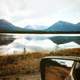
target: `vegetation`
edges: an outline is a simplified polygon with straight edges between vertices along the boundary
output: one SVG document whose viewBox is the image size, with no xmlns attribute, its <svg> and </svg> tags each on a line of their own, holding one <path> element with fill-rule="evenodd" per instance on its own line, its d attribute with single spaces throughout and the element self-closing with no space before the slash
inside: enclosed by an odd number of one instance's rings
<svg viewBox="0 0 80 80">
<path fill-rule="evenodd" d="M 74 48 L 70 49 L 67 49 L 59 50 L 55 52 L 51 52 L 50 54 L 52 55 L 59 56 L 80 56 L 80 48 Z"/>
<path fill-rule="evenodd" d="M 49 54 L 44 52 L 45 53 L 36 52 L 32 52 L 34 53 L 28 53 L 24 54 L 26 53 L 22 54 L 18 54 L 10 55 L 0 56 L 0 76 L 10 75 L 13 74 L 11 75 L 16 74 L 29 74 L 39 72 L 39 67 L 40 59 L 45 56 Z"/>
<path fill-rule="evenodd" d="M 57 55 L 65 56 L 63 55 L 70 56 L 80 56 L 80 48 L 72 48 L 74 49 L 69 49 L 61 50 L 54 52 L 49 52 L 51 53 L 45 52 L 29 52 L 17 54 L 11 55 L 6 55 L 2 56 L 1 54 L 0 59 L 0 76 L 10 75 L 17 74 L 15 75 L 20 74 L 32 74 L 39 73 L 39 69 L 41 57 L 42 58 L 46 56 L 59 56 Z"/>
</svg>

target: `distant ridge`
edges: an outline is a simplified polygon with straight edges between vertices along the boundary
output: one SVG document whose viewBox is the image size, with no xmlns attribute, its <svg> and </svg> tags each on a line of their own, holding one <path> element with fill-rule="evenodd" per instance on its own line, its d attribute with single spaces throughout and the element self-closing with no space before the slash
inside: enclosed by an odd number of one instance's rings
<svg viewBox="0 0 80 80">
<path fill-rule="evenodd" d="M 52 33 L 50 32 L 55 33 L 59 33 L 60 32 L 64 33 L 69 32 L 67 33 L 71 32 L 69 33 L 76 32 L 80 32 L 80 23 L 74 24 L 68 22 L 60 21 L 57 22 L 51 26 L 50 27 L 46 26 L 38 25 L 30 26 L 26 26 L 23 28 L 19 28 L 21 27 L 16 26 L 9 22 L 3 19 L 0 19 L 0 32 L 21 32 L 25 33 L 23 32 L 28 33 Z M 47 28 L 47 29 L 46 30 L 46 28 Z"/>
<path fill-rule="evenodd" d="M 25 29 L 32 30 L 42 30 L 46 29 L 47 26 L 39 25 L 28 25 L 24 27 Z"/>
<path fill-rule="evenodd" d="M 18 27 L 7 21 L 3 19 L 0 19 L 0 32 L 11 32 L 22 31 L 23 29 Z"/>
<path fill-rule="evenodd" d="M 67 22 L 63 21 L 59 21 L 57 22 L 51 26 L 47 29 L 46 30 L 46 31 L 51 32 L 80 32 L 80 24 L 78 23 L 79 24 L 74 24 Z"/>
</svg>

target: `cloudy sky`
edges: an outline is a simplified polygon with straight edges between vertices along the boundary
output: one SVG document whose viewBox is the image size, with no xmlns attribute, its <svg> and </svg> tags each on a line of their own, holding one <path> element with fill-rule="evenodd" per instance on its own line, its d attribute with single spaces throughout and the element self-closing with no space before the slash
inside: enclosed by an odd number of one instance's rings
<svg viewBox="0 0 80 80">
<path fill-rule="evenodd" d="M 62 20 L 74 23 L 80 22 L 80 0 L 0 0 L 0 19 L 5 19 L 11 22 L 16 25 L 21 26 L 30 25 L 28 24 L 35 25 L 33 24 L 42 25 L 48 26 L 51 25 L 56 22 L 60 20 Z"/>
</svg>

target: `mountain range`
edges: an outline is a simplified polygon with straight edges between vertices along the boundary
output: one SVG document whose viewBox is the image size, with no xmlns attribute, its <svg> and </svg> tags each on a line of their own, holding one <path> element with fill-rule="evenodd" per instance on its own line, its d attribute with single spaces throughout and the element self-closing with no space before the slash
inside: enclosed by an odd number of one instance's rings
<svg viewBox="0 0 80 80">
<path fill-rule="evenodd" d="M 0 22 L 0 32 L 80 32 L 80 23 L 74 24 L 68 22 L 62 21 L 57 22 L 54 24 L 50 26 L 34 25 L 28 25 L 23 28 L 22 28 L 18 26 L 16 26 L 9 22 L 3 19 L 1 19 Z"/>
</svg>

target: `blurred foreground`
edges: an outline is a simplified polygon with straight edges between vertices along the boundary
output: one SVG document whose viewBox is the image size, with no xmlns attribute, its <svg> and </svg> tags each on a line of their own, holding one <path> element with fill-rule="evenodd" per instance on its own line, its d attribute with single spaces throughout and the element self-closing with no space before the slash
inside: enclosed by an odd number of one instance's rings
<svg viewBox="0 0 80 80">
<path fill-rule="evenodd" d="M 51 53 L 45 52 L 31 52 L 33 53 L 29 52 L 24 53 L 9 55 L 0 55 L 0 80 L 40 80 L 40 68 L 39 70 L 40 65 L 40 61 L 42 57 L 49 56 L 59 56 L 57 55 L 64 56 L 80 56 L 80 48 L 74 48 L 70 49 L 67 49 L 61 50 L 54 52 L 49 52 Z"/>
</svg>

